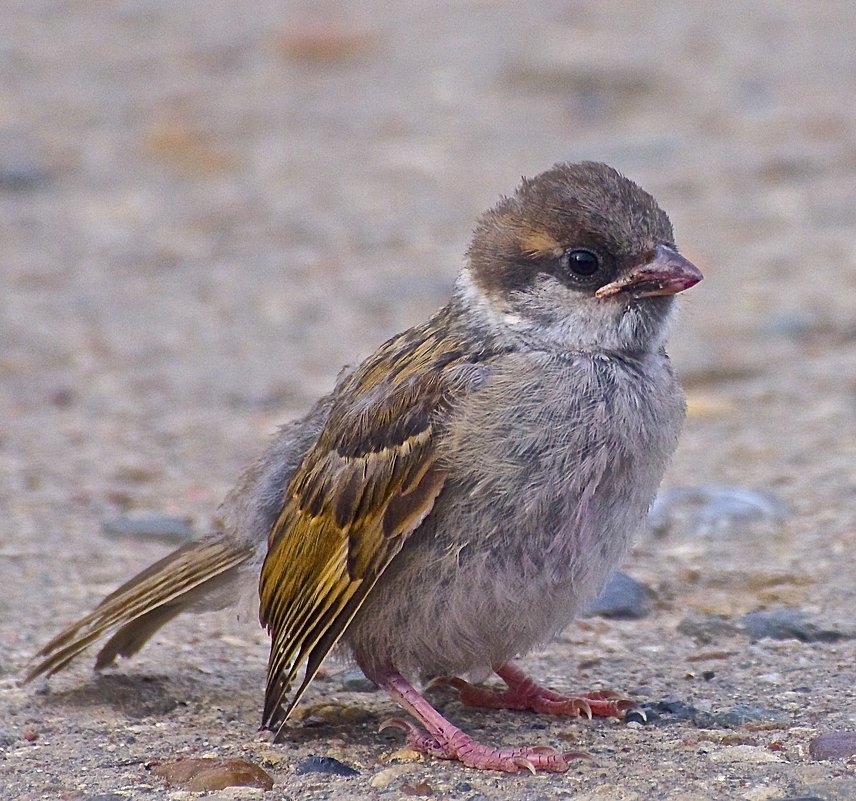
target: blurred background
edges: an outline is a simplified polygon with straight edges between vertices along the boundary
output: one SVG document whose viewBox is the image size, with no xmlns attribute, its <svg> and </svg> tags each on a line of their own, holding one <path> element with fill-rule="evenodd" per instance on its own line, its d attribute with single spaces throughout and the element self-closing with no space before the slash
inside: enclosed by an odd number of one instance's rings
<svg viewBox="0 0 856 801">
<path fill-rule="evenodd" d="M 563 160 L 606 160 L 656 195 L 675 223 L 678 244 L 707 278 L 684 297 L 671 349 L 690 398 L 686 432 L 665 487 L 709 488 L 660 509 L 659 536 L 645 538 L 625 568 L 654 595 L 658 612 L 638 624 L 607 623 L 624 637 L 692 651 L 702 635 L 675 634 L 682 620 L 735 620 L 755 610 L 790 609 L 846 634 L 852 628 L 856 482 L 856 19 L 852 2 L 502 2 L 136 2 L 11 2 L 0 7 L 0 422 L 0 670 L 13 751 L 25 722 L 54 716 L 96 738 L 92 701 L 50 706 L 15 683 L 35 647 L 124 578 L 171 548 L 147 535 L 107 536 L 102 523 L 131 514 L 180 515 L 204 531 L 241 467 L 260 450 L 269 433 L 331 387 L 337 371 L 446 302 L 476 216 L 527 177 Z M 842 727 L 854 726 L 852 678 L 852 646 L 844 635 L 828 654 L 790 651 L 779 642 L 731 671 L 730 698 L 757 693 L 759 676 L 768 676 L 765 696 L 809 686 L 820 695 L 788 712 L 797 727 L 788 759 L 799 764 L 817 718 L 799 716 L 808 706 Z M 253 677 L 225 685 L 227 695 L 246 690 L 243 737 L 251 738 L 265 653 L 262 633 L 227 635 L 250 643 L 238 666 L 198 627 L 177 625 L 171 657 L 176 672 L 198 670 L 200 653 L 217 676 L 244 669 Z M 629 689 L 653 681 L 637 651 L 604 679 Z M 649 654 L 677 666 L 667 682 L 684 675 L 683 653 Z M 723 686 L 692 687 L 712 704 L 723 698 Z M 164 669 L 155 644 L 151 663 L 127 671 Z M 59 761 L 52 782 L 71 787 Z M 812 777 L 779 772 L 797 787 Z M 109 784 L 109 768 L 92 770 Z"/>
</svg>

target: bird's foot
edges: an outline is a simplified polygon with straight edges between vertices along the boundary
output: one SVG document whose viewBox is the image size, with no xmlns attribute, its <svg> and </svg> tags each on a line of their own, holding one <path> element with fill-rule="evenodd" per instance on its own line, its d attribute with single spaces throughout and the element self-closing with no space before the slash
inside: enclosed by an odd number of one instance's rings
<svg viewBox="0 0 856 801">
<path fill-rule="evenodd" d="M 584 752 L 560 752 L 549 746 L 498 748 L 480 743 L 449 723 L 442 734 L 432 735 L 408 720 L 401 718 L 392 718 L 383 722 L 379 728 L 398 727 L 407 732 L 407 744 L 415 751 L 437 758 L 459 761 L 466 766 L 477 769 L 516 772 L 522 769 L 528 770 L 535 774 L 538 770 L 552 772 L 565 772 L 573 759 L 592 758 Z"/>
<path fill-rule="evenodd" d="M 534 772 L 539 771 L 563 772 L 567 770 L 569 762 L 578 758 L 590 758 L 588 754 L 577 752 L 561 753 L 549 747 L 496 748 L 479 743 L 452 724 L 427 702 L 417 690 L 398 672 L 391 669 L 374 675 L 373 680 L 386 690 L 395 701 L 419 722 L 420 726 L 402 718 L 392 718 L 381 724 L 381 729 L 392 726 L 403 729 L 407 734 L 407 741 L 410 747 L 421 753 L 439 758 L 459 761 L 466 766 L 478 769 L 517 772 L 522 768 Z"/>
<path fill-rule="evenodd" d="M 455 688 L 459 693 L 461 701 L 465 706 L 498 709 L 529 710 L 537 713 L 563 716 L 592 718 L 593 716 L 623 718 L 633 709 L 645 720 L 645 714 L 635 702 L 611 691 L 602 691 L 570 696 L 555 692 L 538 684 L 513 663 L 507 663 L 495 671 L 509 687 L 503 691 L 497 691 L 473 685 L 457 677 L 435 679 L 429 686 L 446 685 Z"/>
</svg>

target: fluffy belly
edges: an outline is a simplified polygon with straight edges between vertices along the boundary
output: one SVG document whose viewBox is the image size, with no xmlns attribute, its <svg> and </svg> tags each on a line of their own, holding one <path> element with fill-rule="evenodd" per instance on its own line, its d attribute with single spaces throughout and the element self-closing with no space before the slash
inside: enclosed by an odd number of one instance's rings
<svg viewBox="0 0 856 801">
<path fill-rule="evenodd" d="M 683 404 L 678 390 L 662 392 L 633 365 L 620 361 L 584 356 L 572 362 L 514 360 L 459 409 L 444 438 L 449 476 L 433 510 L 383 573 L 344 637 L 360 665 L 369 673 L 391 667 L 406 673 L 453 674 L 486 672 L 544 642 L 569 623 L 598 592 L 637 534 L 676 442 Z M 670 376 L 667 363 L 657 361 L 646 369 L 662 371 L 664 381 Z"/>
<path fill-rule="evenodd" d="M 453 543 L 436 531 L 429 537 L 429 530 L 406 547 L 377 584 L 347 632 L 345 642 L 367 674 L 391 666 L 408 674 L 486 676 L 497 666 L 544 643 L 571 621 L 597 593 L 624 553 L 640 521 L 625 520 L 617 528 L 611 524 L 592 532 L 590 520 L 584 528 L 557 527 L 550 536 L 540 535 L 514 537 L 500 530 L 479 542 Z"/>
</svg>

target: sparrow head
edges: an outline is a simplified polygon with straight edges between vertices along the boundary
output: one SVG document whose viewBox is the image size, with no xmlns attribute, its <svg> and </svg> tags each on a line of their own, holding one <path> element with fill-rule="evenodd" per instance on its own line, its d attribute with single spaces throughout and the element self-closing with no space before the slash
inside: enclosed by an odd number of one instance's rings
<svg viewBox="0 0 856 801">
<path fill-rule="evenodd" d="M 635 351 L 660 348 L 665 340 L 674 295 L 703 279 L 699 270 L 676 251 L 671 221 L 651 195 L 607 165 L 593 162 L 559 164 L 534 178 L 524 180 L 512 197 L 504 198 L 479 219 L 468 253 L 468 262 L 459 279 L 457 293 L 462 303 L 498 336 L 524 342 L 533 347 L 549 350 L 597 349 Z"/>
</svg>

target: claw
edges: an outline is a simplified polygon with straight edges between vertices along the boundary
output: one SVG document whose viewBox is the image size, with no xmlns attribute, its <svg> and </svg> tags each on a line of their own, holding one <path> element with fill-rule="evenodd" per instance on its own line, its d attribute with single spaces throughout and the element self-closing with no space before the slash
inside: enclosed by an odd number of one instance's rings
<svg viewBox="0 0 856 801">
<path fill-rule="evenodd" d="M 568 770 L 569 762 L 575 759 L 593 759 L 589 754 L 580 752 L 561 753 L 548 745 L 516 748 L 495 748 L 478 742 L 445 719 L 401 674 L 391 670 L 379 677 L 378 682 L 405 711 L 413 715 L 421 727 L 404 718 L 394 717 L 382 721 L 379 728 L 396 727 L 405 731 L 409 747 L 427 756 L 458 761 L 475 769 L 515 772 L 521 769 L 534 773 L 542 771 L 559 773 Z M 477 688 L 456 677 L 439 677 L 431 682 L 432 686 L 443 685 L 462 689 L 462 702 L 486 702 L 490 708 L 530 709 L 551 714 L 580 715 L 614 715 L 612 703 L 596 696 L 589 699 L 564 696 L 539 687 L 513 667 L 505 666 L 499 674 L 510 688 L 505 692 Z"/>
<path fill-rule="evenodd" d="M 379 724 L 378 733 L 388 728 L 398 728 L 409 734 L 418 731 L 416 726 L 408 720 L 402 718 L 392 717 L 384 720 Z"/>
<path fill-rule="evenodd" d="M 521 757 L 519 757 L 512 760 L 513 764 L 519 767 L 525 768 L 530 771 L 532 775 L 536 775 L 536 770 L 532 762 L 528 759 Z"/>
</svg>

